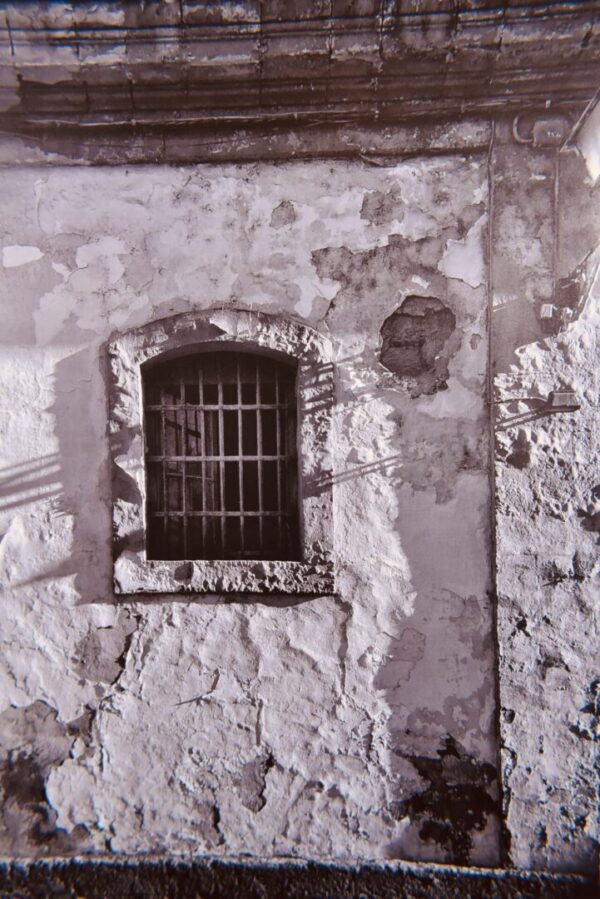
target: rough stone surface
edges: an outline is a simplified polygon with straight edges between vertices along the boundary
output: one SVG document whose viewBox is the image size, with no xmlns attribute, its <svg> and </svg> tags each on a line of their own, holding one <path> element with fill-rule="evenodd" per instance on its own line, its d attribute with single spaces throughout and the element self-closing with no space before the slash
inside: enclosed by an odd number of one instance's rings
<svg viewBox="0 0 600 899">
<path fill-rule="evenodd" d="M 64 844 L 32 846 L 27 839 L 5 841 L 5 852 L 22 855 L 77 851 L 293 855 L 343 859 L 399 857 L 493 865 L 500 859 L 495 727 L 495 693 L 486 386 L 487 322 L 485 267 L 487 157 L 456 154 L 386 166 L 337 162 L 182 167 L 4 169 L 1 175 L 2 205 L 12 211 L 1 242 L 11 250 L 1 276 L 5 318 L 2 360 L 2 476 L 3 702 L 12 715 L 41 702 L 61 730 L 85 714 L 94 715 L 90 735 L 39 769 L 38 783 Z M 231 321 L 232 310 L 273 315 L 307 326 L 331 344 L 335 384 L 332 462 L 311 473 L 315 496 L 331 491 L 335 508 L 336 595 L 157 594 L 131 602 L 112 593 L 111 456 L 126 455 L 140 435 L 125 429 L 114 447 L 107 431 L 111 382 L 106 344 L 116 335 L 182 314 L 200 317 L 206 310 Z M 453 332 L 444 345 L 446 389 L 418 394 L 379 362 L 382 324 L 410 298 L 436 297 L 453 316 Z M 136 496 L 135 483 L 123 481 L 122 521 Z M 306 464 L 317 458 L 308 446 Z"/>
<path fill-rule="evenodd" d="M 599 433 L 598 335 L 600 326 L 599 251 L 600 228 L 599 195 L 587 179 L 584 161 L 573 151 L 560 153 L 513 146 L 500 130 L 492 159 L 493 215 L 491 226 L 493 287 L 492 338 L 496 406 L 496 520 L 500 718 L 505 811 L 511 861 L 520 867 L 597 870 L 598 834 L 598 758 L 595 743 L 598 733 L 598 486 L 600 482 Z M 573 389 L 581 408 L 574 413 L 550 413 L 545 406 L 549 391 Z M 539 314 L 546 302 L 555 305 L 554 325 L 549 332 Z"/>
</svg>

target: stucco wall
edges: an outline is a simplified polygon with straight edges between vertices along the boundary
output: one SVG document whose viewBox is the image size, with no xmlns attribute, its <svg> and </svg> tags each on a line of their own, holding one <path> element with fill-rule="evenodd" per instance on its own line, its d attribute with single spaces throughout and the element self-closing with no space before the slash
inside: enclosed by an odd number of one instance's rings
<svg viewBox="0 0 600 899">
<path fill-rule="evenodd" d="M 338 162 L 183 167 L 3 169 L 1 206 L 11 214 L 3 223 L 1 400 L 3 648 L 3 851 L 8 854 L 154 851 L 283 854 L 338 858 L 397 857 L 492 864 L 499 860 L 497 800 L 486 366 L 487 362 L 486 157 L 447 156 L 383 166 Z M 106 349 L 109 335 L 178 313 L 228 306 L 297 318 L 332 339 L 336 378 L 333 478 L 338 593 L 315 597 L 169 596 L 117 598 L 113 595 L 107 412 Z M 445 322 L 443 338 L 435 337 L 426 368 L 394 372 L 379 362 L 382 326 L 405 329 L 408 314 L 426 344 L 422 321 Z"/>
<path fill-rule="evenodd" d="M 577 150 L 515 145 L 507 128 L 498 128 L 492 162 L 492 341 L 495 376 L 497 580 L 501 751 L 509 858 L 517 867 L 598 871 L 598 758 L 596 745 L 599 717 L 598 613 L 600 456 L 598 450 L 600 384 L 598 379 L 600 186 L 593 187 Z M 549 415 L 544 402 L 551 390 L 573 390 L 579 410 Z M 552 315 L 542 319 L 542 306 L 551 305 Z"/>
</svg>

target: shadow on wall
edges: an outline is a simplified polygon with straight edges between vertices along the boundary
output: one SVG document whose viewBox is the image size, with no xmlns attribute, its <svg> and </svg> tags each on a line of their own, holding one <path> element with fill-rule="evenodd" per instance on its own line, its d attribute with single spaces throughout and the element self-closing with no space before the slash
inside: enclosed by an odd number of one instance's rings
<svg viewBox="0 0 600 899">
<path fill-rule="evenodd" d="M 317 495 L 332 486 L 355 480 L 373 474 L 380 474 L 386 477 L 389 484 L 400 483 L 400 468 L 404 462 L 402 454 L 398 453 L 389 456 L 375 462 L 361 464 L 330 474 L 307 480 L 307 494 L 312 495 Z"/>
<path fill-rule="evenodd" d="M 416 594 L 414 611 L 389 636 L 383 658 L 372 685 L 383 694 L 390 713 L 387 722 L 391 802 L 388 811 L 397 824 L 397 836 L 384 847 L 387 858 L 430 860 L 443 863 L 489 865 L 497 863 L 497 834 L 500 818 L 497 767 L 480 756 L 476 747 L 491 737 L 484 722 L 494 697 L 490 619 L 483 610 L 486 600 L 476 595 L 459 595 L 423 577 L 423 552 L 408 537 L 409 529 L 399 524 L 400 540 L 410 568 L 410 587 Z M 438 683 L 437 698 L 419 684 L 422 679 Z M 456 651 L 466 671 L 458 672 L 451 659 Z M 468 686 L 470 668 L 475 660 L 472 687 Z"/>
<path fill-rule="evenodd" d="M 68 518 L 73 525 L 54 528 L 50 535 L 52 555 L 62 557 L 59 563 L 21 582 L 21 586 L 29 586 L 48 580 L 73 576 L 78 605 L 93 602 L 112 602 L 110 539 L 111 535 L 110 510 L 110 483 L 106 441 L 106 409 L 98 346 L 88 346 L 60 360 L 54 370 L 54 403 L 49 409 L 55 420 L 55 433 L 59 447 L 57 452 L 10 467 L 0 472 L 0 512 L 35 503 L 51 502 L 53 519 Z"/>
<path fill-rule="evenodd" d="M 399 836 L 383 848 L 388 858 L 429 858 L 440 862 L 490 864 L 496 863 L 499 814 L 497 770 L 475 747 L 494 743 L 486 722 L 494 702 L 491 620 L 488 610 L 489 564 L 482 548 L 471 589 L 476 595 L 469 594 L 470 575 L 459 577 L 464 587 L 459 594 L 445 588 L 442 564 L 427 560 L 428 553 L 441 555 L 452 566 L 452 552 L 442 551 L 437 542 L 440 536 L 456 536 L 456 558 L 460 559 L 470 524 L 476 528 L 477 516 L 468 515 L 465 524 L 452 521 L 454 515 L 483 497 L 477 490 L 463 494 L 463 505 L 453 506 L 453 486 L 444 491 L 436 482 L 434 472 L 448 468 L 457 476 L 475 473 L 487 492 L 487 454 L 474 437 L 484 425 L 476 421 L 470 434 L 464 422 L 446 431 L 412 449 L 404 440 L 402 449 L 370 462 L 351 465 L 313 481 L 309 488 L 316 493 L 328 486 L 352 485 L 361 494 L 361 480 L 378 482 L 384 494 L 393 493 L 404 508 L 395 522 L 390 521 L 390 538 L 396 538 L 407 569 L 397 580 L 396 591 L 416 595 L 413 611 L 401 612 L 401 597 L 396 595 L 396 610 L 390 609 L 390 623 L 383 633 L 385 640 L 374 650 L 381 655 L 372 685 L 384 699 L 389 711 L 386 722 L 387 766 L 390 798 L 387 811 Z M 343 399 L 350 413 L 383 397 L 381 383 L 352 386 Z M 449 641 L 460 642 L 459 655 L 465 653 L 466 673 L 446 670 L 445 660 L 448 655 L 442 630 L 454 629 Z M 446 379 L 424 365 L 417 372 L 426 393 L 447 389 Z M 342 361 L 363 372 L 377 364 L 374 356 L 358 356 Z M 438 698 L 420 686 L 420 680 L 447 678 Z M 415 522 L 407 522 L 413 516 L 431 525 L 420 537 Z M 373 559 L 374 565 L 385 569 L 385 558 Z M 414 388 L 414 369 L 409 370 L 409 387 Z M 384 381 L 395 394 L 399 384 Z M 475 675 L 475 685 L 469 686 L 469 671 Z M 367 738 L 367 754 L 371 752 L 372 737 Z M 394 584 L 386 582 L 385 590 L 394 590 Z M 395 427 L 404 427 L 399 415 Z"/>
<path fill-rule="evenodd" d="M 60 546 L 62 561 L 27 582 L 72 576 L 79 603 L 114 602 L 111 581 L 111 482 L 107 449 L 105 389 L 98 346 L 89 346 L 63 358 L 56 366 L 54 374 L 55 399 L 50 411 L 54 417 L 59 452 L 7 470 L 2 480 L 2 508 L 12 508 L 30 500 L 52 502 L 56 515 L 68 518 L 72 527 L 64 529 L 64 544 Z M 496 809 L 491 787 L 496 776 L 492 766 L 468 754 L 461 742 L 462 728 L 448 725 L 452 715 L 442 715 L 424 753 L 406 730 L 403 703 L 409 696 L 412 711 L 427 716 L 427 709 L 417 710 L 414 690 L 404 691 L 414 666 L 423 659 L 426 629 L 415 614 L 385 635 L 384 653 L 374 680 L 374 689 L 382 693 L 391 712 L 386 725 L 390 754 L 389 771 L 393 785 L 388 811 L 392 823 L 408 820 L 412 829 L 437 859 L 464 863 L 470 861 L 474 833 L 482 830 Z M 406 484 L 405 455 L 393 452 L 374 462 L 355 464 L 313 482 L 315 492 L 327 484 L 341 485 L 379 476 L 397 493 Z M 201 599 L 202 604 L 261 603 L 282 607 L 315 601 L 314 597 L 283 598 L 236 596 L 218 597 L 206 596 Z M 380 385 L 352 390 L 352 403 L 367 404 L 382 393 Z M 388 847 L 388 856 L 407 856 L 406 843 Z M 340 661 L 349 652 L 345 629 L 340 636 Z M 324 405 L 317 395 L 306 411 L 317 415 Z M 169 601 L 190 602 L 190 595 L 169 596 Z M 413 589 L 424 596 L 421 583 L 414 579 Z M 374 359 L 353 361 L 358 365 L 373 365 Z M 150 597 L 147 602 L 165 603 L 164 597 Z M 352 614 L 351 604 L 346 602 L 348 616 Z M 465 706 L 464 716 L 472 714 Z"/>
<path fill-rule="evenodd" d="M 521 367 L 519 350 L 537 344 L 544 348 L 547 340 L 564 332 L 582 316 L 589 296 L 589 261 L 597 249 L 600 224 L 598 197 L 600 185 L 590 186 L 586 176 L 585 163 L 578 153 L 567 149 L 565 155 L 559 153 L 551 164 L 542 151 L 535 161 L 536 171 L 545 176 L 531 178 L 524 156 L 519 163 L 513 159 L 510 178 L 501 178 L 495 186 L 491 228 L 494 240 L 499 240 L 501 249 L 496 248 L 492 259 L 494 303 L 492 321 L 494 374 L 510 374 L 512 366 Z"/>
<path fill-rule="evenodd" d="M 0 469 L 0 513 L 20 508 L 31 503 L 59 498 L 62 494 L 60 458 L 58 453 L 53 453 Z"/>
</svg>

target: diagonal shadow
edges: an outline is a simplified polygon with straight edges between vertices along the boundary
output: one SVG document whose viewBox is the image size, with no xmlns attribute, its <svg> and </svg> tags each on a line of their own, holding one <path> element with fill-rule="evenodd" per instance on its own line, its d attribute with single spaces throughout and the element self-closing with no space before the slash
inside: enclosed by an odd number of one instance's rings
<svg viewBox="0 0 600 899">
<path fill-rule="evenodd" d="M 29 504 L 38 502 L 43 499 L 52 499 L 60 497 L 62 492 L 60 459 L 58 454 L 54 453 L 18 463 L 0 469 L 0 513 L 23 507 Z"/>
<path fill-rule="evenodd" d="M 306 494 L 314 496 L 333 486 L 373 474 L 383 474 L 388 478 L 399 475 L 397 469 L 401 468 L 405 460 L 400 452 L 387 457 L 340 471 L 332 472 L 306 479 Z M 395 483 L 394 479 L 389 483 Z"/>
<path fill-rule="evenodd" d="M 91 345 L 75 351 L 57 362 L 54 371 L 54 402 L 48 411 L 54 416 L 54 429 L 59 448 L 57 453 L 17 465 L 5 470 L 0 486 L 0 511 L 42 500 L 56 500 L 54 514 L 72 518 L 73 526 L 68 545 L 61 547 L 61 560 L 22 582 L 19 586 L 28 586 L 55 578 L 74 576 L 73 584 L 77 595 L 77 603 L 114 602 L 111 580 L 109 471 L 105 432 L 106 417 L 102 379 L 102 366 L 97 346 Z"/>
</svg>

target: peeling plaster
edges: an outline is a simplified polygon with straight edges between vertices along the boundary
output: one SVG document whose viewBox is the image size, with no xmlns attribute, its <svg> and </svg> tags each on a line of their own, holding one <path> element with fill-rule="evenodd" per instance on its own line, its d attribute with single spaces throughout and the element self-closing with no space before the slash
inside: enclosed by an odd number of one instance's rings
<svg viewBox="0 0 600 899">
<path fill-rule="evenodd" d="M 559 152 L 538 143 L 516 143 L 501 113 L 491 122 L 455 122 L 438 129 L 340 126 L 307 142 L 297 130 L 270 136 L 220 132 L 219 142 L 160 136 L 156 149 L 143 129 L 106 142 L 88 122 L 76 139 L 57 138 L 59 153 L 42 153 L 37 138 L 6 138 L 0 183 L 13 243 L 4 247 L 1 406 L 0 572 L 3 594 L 2 847 L 12 854 L 167 852 L 306 856 L 358 860 L 386 857 L 597 872 L 598 681 L 594 655 L 599 501 L 597 348 L 600 203 L 578 156 L 565 143 Z M 332 344 L 326 379 L 336 385 L 331 453 L 324 462 L 308 439 L 301 470 L 311 498 L 331 495 L 334 503 L 337 595 L 314 592 L 287 595 L 275 570 L 206 572 L 194 560 L 154 573 L 155 597 L 125 604 L 113 593 L 109 456 L 116 464 L 118 549 L 133 581 L 144 561 L 138 357 L 120 354 L 121 396 L 107 435 L 107 340 L 162 320 L 199 320 L 208 309 L 229 327 L 239 312 L 301 323 Z M 555 33 L 517 12 L 506 12 L 496 34 L 505 60 L 516 52 L 529 73 L 527 95 L 560 92 L 571 60 L 593 45 L 589 21 Z M 52 51 L 78 65 L 140 61 L 146 51 L 178 60 L 190 41 L 94 45 L 94 27 L 139 25 L 135 9 L 105 9 L 86 10 L 76 47 L 56 45 Z M 317 154 L 312 163 L 65 168 L 60 163 L 99 161 L 208 158 L 218 154 Z M 41 70 L 6 95 L 30 114 L 61 94 L 61 74 L 39 66 L 25 39 L 16 46 L 18 67 Z M 432 299 L 445 327 L 398 346 L 390 362 L 381 327 Z M 463 30 L 456 15 L 433 42 L 411 24 L 397 32 L 441 60 L 433 75 L 443 82 Z M 261 21 L 248 46 L 260 78 L 286 42 L 263 41 Z M 597 107 L 580 128 L 579 143 L 593 178 L 597 175 Z M 548 415 L 543 398 L 559 388 L 575 391 L 578 413 Z M 421 145 L 437 154 L 390 165 L 360 153 L 410 151 Z M 385 18 L 367 33 L 368 52 L 383 50 L 397 24 Z M 541 35 L 559 60 L 556 73 L 530 60 Z M 488 429 L 490 413 L 496 427 L 496 497 L 490 497 Z M 11 23 L 35 35 L 31 12 L 11 4 Z M 318 384 L 305 392 L 315 408 L 307 435 L 321 434 Z M 125 91 L 113 98 L 129 114 L 137 89 L 127 67 Z M 231 591 L 252 581 L 280 591 L 248 598 Z M 81 12 L 57 8 L 42 19 L 63 26 Z M 492 584 L 490 513 L 494 502 L 497 585 Z M 362 161 L 322 160 L 327 148 L 357 153 Z M 93 78 L 68 95 L 89 108 Z M 380 79 L 366 78 L 358 96 L 372 103 Z M 501 103 L 517 104 L 522 85 L 511 79 Z M 498 775 L 502 777 L 503 835 L 498 832 Z M 492 93 L 470 107 L 489 110 L 500 98 Z M 12 168 L 13 155 L 43 169 Z M 319 567 L 324 547 L 316 544 L 309 564 Z M 183 5 L 165 16 L 201 15 Z M 395 52 L 378 61 L 385 77 Z M 246 57 L 242 46 L 227 77 Z M 239 3 L 228 17 L 245 18 Z"/>
<path fill-rule="evenodd" d="M 94 726 L 44 778 L 57 829 L 71 835 L 84 827 L 91 851 L 285 854 L 360 859 L 383 857 L 398 831 L 397 808 L 428 788 L 409 757 L 432 756 L 449 736 L 479 765 L 495 764 L 492 619 L 489 601 L 489 502 L 485 401 L 486 297 L 483 289 L 444 275 L 438 267 L 450 240 L 461 241 L 481 216 L 486 174 L 483 160 L 439 157 L 378 169 L 359 163 L 211 166 L 142 169 L 50 169 L 42 181 L 26 171 L 17 197 L 7 173 L 0 179 L 30 244 L 48 248 L 35 281 L 25 280 L 26 266 L 5 272 L 24 310 L 13 335 L 16 346 L 5 383 L 15 410 L 2 430 L 6 466 L 22 464 L 36 486 L 29 505 L 17 495 L 3 542 L 6 691 L 11 703 L 24 707 L 43 698 L 68 723 L 90 707 Z M 125 427 L 139 412 L 134 355 L 121 353 L 121 393 L 107 437 L 108 339 L 136 328 L 141 340 L 151 322 L 200 320 L 210 310 L 217 336 L 252 318 L 265 347 L 280 333 L 283 350 L 299 351 L 291 332 L 302 327 L 331 346 L 326 375 L 335 386 L 330 454 L 319 463 L 314 440 L 322 433 L 319 379 L 306 385 L 308 423 L 302 473 L 315 511 L 328 492 L 333 501 L 336 594 L 223 594 L 221 581 L 204 594 L 159 592 L 190 589 L 201 572 L 196 562 L 156 576 L 154 597 L 124 602 L 113 594 L 109 455 L 121 469 L 117 513 L 129 546 L 122 557 L 132 565 L 144 536 L 134 510 L 143 492 L 140 425 Z M 410 297 L 437 297 L 456 322 L 446 343 L 447 389 L 417 396 L 379 361 L 381 326 Z M 415 810 L 405 853 L 420 859 L 453 860 L 454 846 L 419 836 Z M 500 856 L 497 831 L 470 829 L 472 860 L 494 865 Z M 472 241 L 467 276 L 474 282 L 482 264 Z M 155 347 L 179 337 L 167 329 Z M 269 572 L 255 574 L 259 588 Z M 8 497 L 16 482 L 7 474 Z"/>
<path fill-rule="evenodd" d="M 496 399 L 519 397 L 519 401 L 497 403 L 496 412 L 497 443 L 496 447 L 499 686 L 503 713 L 500 718 L 504 805 L 510 863 L 519 867 L 596 872 L 598 851 L 597 758 L 588 736 L 596 713 L 593 696 L 598 664 L 589 646 L 597 644 L 598 540 L 595 518 L 597 486 L 600 482 L 595 435 L 598 431 L 597 366 L 600 302 L 598 294 L 598 195 L 586 184 L 584 163 L 570 154 L 559 154 L 552 166 L 548 156 L 501 146 L 492 162 L 506 173 L 497 190 L 493 230 L 497 237 L 492 264 L 496 295 L 506 295 L 508 286 L 518 281 L 529 300 L 498 305 L 494 313 L 494 358 Z M 576 412 L 547 415 L 542 397 L 567 386 L 575 392 L 582 407 Z M 554 272 L 556 290 L 551 295 L 558 313 L 546 329 L 538 311 L 549 298 L 548 272 Z M 558 236 L 547 226 L 558 196 Z M 528 178 L 530 173 L 547 175 L 544 180 Z"/>
<path fill-rule="evenodd" d="M 0 789 L 2 793 L 2 831 L 7 850 L 16 855 L 22 855 L 26 852 L 36 855 L 41 851 L 50 854 L 66 855 L 85 849 L 89 844 L 87 829 L 80 824 L 73 824 L 68 830 L 62 827 L 56 811 L 46 793 L 46 785 L 53 771 L 65 762 L 76 739 L 88 733 L 92 718 L 89 712 L 69 724 L 63 724 L 58 720 L 56 711 L 42 701 L 37 701 L 26 707 L 8 709 L 2 713 L 0 753 Z"/>
<path fill-rule="evenodd" d="M 38 260 L 42 258 L 44 254 L 38 247 L 32 246 L 23 246 L 16 245 L 12 246 L 3 246 L 2 253 L 3 266 L 6 268 L 12 268 L 22 266 Z"/>
<path fill-rule="evenodd" d="M 436 843 L 448 849 L 452 857 L 462 864 L 472 856 L 474 835 L 485 830 L 489 818 L 498 816 L 498 805 L 491 788 L 497 778 L 494 766 L 472 759 L 452 737 L 445 737 L 442 747 L 437 751 L 438 758 L 410 755 L 408 759 L 428 786 L 409 800 L 398 805 L 397 816 L 407 824 L 399 844 L 389 847 L 392 853 L 398 852 L 412 827 L 419 828 L 419 837 L 427 842 Z"/>
<path fill-rule="evenodd" d="M 439 270 L 448 278 L 459 278 L 474 288 L 481 286 L 485 279 L 485 262 L 481 249 L 482 237 L 486 219 L 483 215 L 470 229 L 462 240 L 449 239 L 443 256 L 438 265 Z"/>
</svg>

